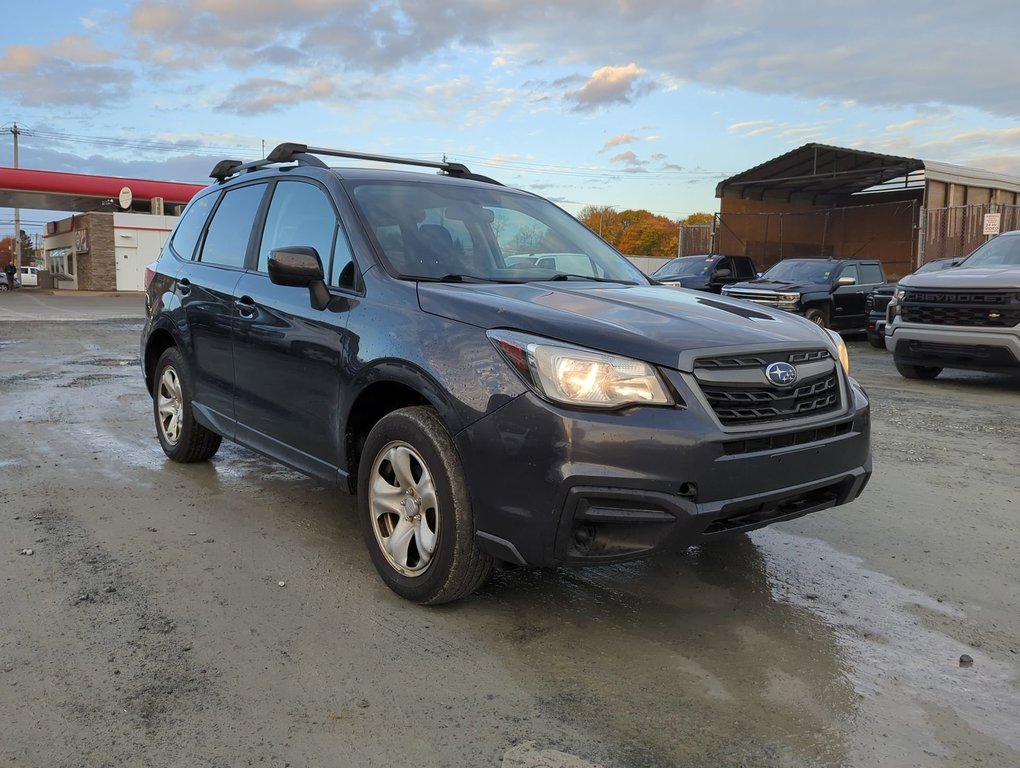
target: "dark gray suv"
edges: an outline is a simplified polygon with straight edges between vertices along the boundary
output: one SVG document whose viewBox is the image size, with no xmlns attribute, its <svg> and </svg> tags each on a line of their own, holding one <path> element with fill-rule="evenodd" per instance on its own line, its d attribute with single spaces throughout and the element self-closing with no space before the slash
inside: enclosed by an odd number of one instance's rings
<svg viewBox="0 0 1020 768">
<path fill-rule="evenodd" d="M 656 287 L 623 257 L 572 217 L 541 197 L 505 187 L 456 163 L 430 163 L 285 144 L 257 162 L 222 161 L 213 171 L 214 183 L 192 200 L 148 275 L 142 357 L 160 443 L 171 460 L 207 461 L 224 437 L 356 495 L 370 556 L 385 583 L 404 598 L 430 605 L 459 599 L 481 586 L 496 561 L 533 566 L 611 563 L 740 532 L 851 501 L 863 490 L 871 471 L 869 409 L 865 393 L 848 374 L 847 350 L 838 336 L 792 314 L 711 295 Z M 323 155 L 436 167 L 440 173 L 326 167 Z"/>
</svg>

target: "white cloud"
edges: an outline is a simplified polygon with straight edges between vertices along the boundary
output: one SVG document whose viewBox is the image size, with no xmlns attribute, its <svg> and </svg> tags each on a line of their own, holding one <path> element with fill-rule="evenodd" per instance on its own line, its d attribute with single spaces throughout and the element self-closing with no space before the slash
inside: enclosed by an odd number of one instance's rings
<svg viewBox="0 0 1020 768">
<path fill-rule="evenodd" d="M 655 87 L 654 83 L 642 79 L 647 71 L 631 63 L 621 67 L 605 66 L 595 70 L 585 83 L 578 89 L 567 93 L 564 97 L 574 104 L 575 109 L 583 111 L 610 104 L 627 104 Z"/>
</svg>

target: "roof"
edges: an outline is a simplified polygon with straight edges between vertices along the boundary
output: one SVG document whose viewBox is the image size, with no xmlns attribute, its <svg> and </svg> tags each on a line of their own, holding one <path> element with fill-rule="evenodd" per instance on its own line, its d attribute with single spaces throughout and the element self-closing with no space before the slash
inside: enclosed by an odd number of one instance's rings
<svg viewBox="0 0 1020 768">
<path fill-rule="evenodd" d="M 185 204 L 206 185 L 118 177 L 98 176 L 17 168 L 0 167 L 0 207 L 77 212 L 104 210 L 113 201 L 115 207 L 121 190 L 125 187 L 130 189 L 134 200 L 146 203 L 155 197 L 163 198 L 165 204 Z"/>
<path fill-rule="evenodd" d="M 829 205 L 837 204 L 848 196 L 866 191 L 887 191 L 897 189 L 920 189 L 925 179 L 972 186 L 1020 192 L 1020 177 L 926 160 L 813 143 L 809 143 L 720 182 L 716 189 L 716 197 L 737 198 Z"/>
</svg>

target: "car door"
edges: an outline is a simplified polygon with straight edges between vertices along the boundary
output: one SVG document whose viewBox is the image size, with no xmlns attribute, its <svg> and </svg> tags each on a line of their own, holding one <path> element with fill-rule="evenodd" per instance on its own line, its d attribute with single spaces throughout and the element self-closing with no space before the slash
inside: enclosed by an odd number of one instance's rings
<svg viewBox="0 0 1020 768">
<path fill-rule="evenodd" d="M 185 334 L 192 377 L 194 407 L 203 413 L 216 430 L 230 438 L 234 437 L 234 373 L 232 328 L 234 287 L 242 275 L 256 216 L 267 185 L 263 182 L 230 188 L 217 198 L 211 195 L 201 201 L 201 205 L 215 207 L 190 260 L 184 263 L 177 274 L 175 291 L 180 300 L 185 319 Z"/>
<path fill-rule="evenodd" d="M 336 480 L 343 432 L 339 419 L 340 376 L 347 348 L 348 311 L 356 298 L 351 250 L 328 191 L 310 180 L 290 179 L 277 182 L 268 206 L 253 268 L 245 272 L 234 287 L 234 368 L 238 441 L 299 469 L 331 481 Z M 268 274 L 268 260 L 272 250 L 289 246 L 311 246 L 318 252 L 333 299 L 324 310 L 312 307 L 308 288 L 272 284 Z"/>
<path fill-rule="evenodd" d="M 832 322 L 833 328 L 850 329 L 866 329 L 866 298 L 872 286 L 862 285 L 859 270 L 857 264 L 846 264 L 834 277 L 836 287 L 833 294 L 833 305 L 834 311 Z M 852 278 L 854 282 L 849 285 L 839 285 L 839 280 Z"/>
</svg>

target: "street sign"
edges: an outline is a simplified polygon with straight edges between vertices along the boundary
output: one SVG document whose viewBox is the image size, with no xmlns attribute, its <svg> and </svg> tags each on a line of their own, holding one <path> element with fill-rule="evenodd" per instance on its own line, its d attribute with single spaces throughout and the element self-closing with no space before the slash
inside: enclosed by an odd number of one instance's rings
<svg viewBox="0 0 1020 768">
<path fill-rule="evenodd" d="M 1000 233 L 1001 219 L 1001 213 L 989 213 L 984 215 L 983 228 L 983 235 L 996 235 Z"/>
</svg>

